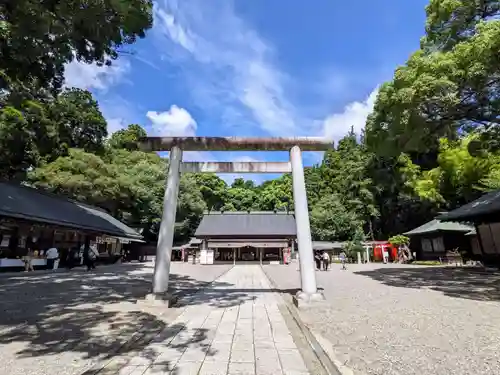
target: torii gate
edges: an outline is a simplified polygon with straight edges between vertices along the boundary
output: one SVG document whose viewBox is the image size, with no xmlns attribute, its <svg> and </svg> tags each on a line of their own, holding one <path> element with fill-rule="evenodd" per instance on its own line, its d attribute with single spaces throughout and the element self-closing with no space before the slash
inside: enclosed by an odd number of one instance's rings
<svg viewBox="0 0 500 375">
<path fill-rule="evenodd" d="M 157 246 L 152 288 L 152 292 L 147 299 L 166 301 L 167 305 L 171 297 L 168 293 L 168 289 L 175 220 L 181 172 L 244 173 L 292 173 L 294 205 L 301 277 L 301 290 L 296 295 L 294 300 L 297 305 L 306 304 L 316 301 L 321 301 L 325 298 L 317 289 L 305 181 L 302 157 L 302 151 L 325 151 L 333 147 L 333 141 L 322 138 L 299 137 L 283 138 L 251 138 L 229 137 L 148 137 L 140 140 L 141 149 L 145 151 L 170 151 L 170 159 L 164 196 L 163 211 Z M 290 162 L 182 162 L 182 151 L 290 151 Z"/>
</svg>

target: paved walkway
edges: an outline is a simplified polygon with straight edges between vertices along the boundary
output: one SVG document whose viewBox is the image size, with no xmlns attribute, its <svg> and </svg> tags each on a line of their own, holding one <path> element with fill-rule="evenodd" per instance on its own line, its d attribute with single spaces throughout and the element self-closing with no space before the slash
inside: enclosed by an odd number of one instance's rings
<svg viewBox="0 0 500 375">
<path fill-rule="evenodd" d="M 143 350 L 118 371 L 113 370 L 122 359 L 116 358 L 99 374 L 142 375 L 158 375 L 162 374 L 177 375 L 251 375 L 305 375 L 309 373 L 284 319 L 278 308 L 279 297 L 273 291 L 262 269 L 258 266 L 236 266 L 220 278 L 209 288 L 182 301 L 186 304 L 184 311 Z"/>
<path fill-rule="evenodd" d="M 473 269 L 449 267 L 427 267 L 392 264 L 350 264 L 347 271 L 342 271 L 340 265 L 334 264 L 330 272 L 316 272 L 318 287 L 322 288 L 328 304 L 300 310 L 299 315 L 306 326 L 331 343 L 330 348 L 339 362 L 353 369 L 356 375 L 368 374 L 373 375 L 479 375 L 500 374 L 500 274 L 479 272 Z M 269 265 L 262 268 L 280 289 L 292 290 L 300 287 L 300 274 L 295 267 L 288 267 Z"/>
<path fill-rule="evenodd" d="M 110 361 L 118 351 L 124 356 L 130 357 L 145 347 L 153 337 L 168 326 L 183 312 L 182 308 L 165 309 L 136 302 L 150 291 L 154 266 L 152 262 L 138 264 L 134 263 L 105 267 L 99 266 L 91 273 L 78 269 L 60 273 L 19 273 L 0 276 L 0 374 L 19 375 L 79 375 L 87 369 Z M 175 262 L 171 266 L 171 292 L 190 298 L 211 282 L 230 269 L 233 265 L 218 265 L 206 266 Z M 126 342 L 131 344 L 123 347 Z"/>
</svg>

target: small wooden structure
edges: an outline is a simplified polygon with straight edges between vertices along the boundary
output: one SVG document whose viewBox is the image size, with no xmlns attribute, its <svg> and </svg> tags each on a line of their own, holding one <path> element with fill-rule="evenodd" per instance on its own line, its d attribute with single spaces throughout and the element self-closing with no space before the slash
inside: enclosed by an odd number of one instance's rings
<svg viewBox="0 0 500 375">
<path fill-rule="evenodd" d="M 22 259 L 27 253 L 29 248 L 35 251 L 32 263 L 34 267 L 46 267 L 45 251 L 54 245 L 58 248 L 62 267 L 70 249 L 79 249 L 86 246 L 96 246 L 101 253 L 101 258 L 112 262 L 120 257 L 123 247 L 132 247 L 131 242 L 142 242 L 142 236 L 134 230 L 110 215 L 102 209 L 69 199 L 41 190 L 22 185 L 4 182 L 0 182 L 0 269 L 23 267 Z"/>
<path fill-rule="evenodd" d="M 334 260 L 338 260 L 339 258 L 340 253 L 344 250 L 345 250 L 346 243 L 344 242 L 332 241 L 334 242 L 326 241 L 312 241 L 312 243 L 313 251 L 317 251 L 321 252 L 325 251 L 329 254 L 331 259 Z"/>
<path fill-rule="evenodd" d="M 471 238 L 472 256 L 472 260 L 481 261 L 486 265 L 490 265 L 496 267 L 500 266 L 500 190 L 496 190 L 484 195 L 480 198 L 446 214 L 439 216 L 438 219 L 445 222 L 454 221 L 473 223 L 473 227 L 467 237 Z M 477 239 L 475 239 L 474 230 L 477 235 Z"/>
<path fill-rule="evenodd" d="M 416 260 L 437 260 L 447 262 L 450 260 L 454 262 L 458 262 L 457 253 L 461 259 L 460 252 L 472 253 L 470 238 L 466 236 L 473 228 L 473 226 L 456 222 L 445 222 L 435 219 L 404 234 L 410 238 L 410 248 L 413 253 L 416 253 Z"/>
</svg>

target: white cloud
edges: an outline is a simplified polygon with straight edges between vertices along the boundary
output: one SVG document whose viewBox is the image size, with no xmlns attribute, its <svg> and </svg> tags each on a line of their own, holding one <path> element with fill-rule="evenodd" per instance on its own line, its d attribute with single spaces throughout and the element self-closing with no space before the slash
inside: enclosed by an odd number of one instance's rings
<svg viewBox="0 0 500 375">
<path fill-rule="evenodd" d="M 119 130 L 125 129 L 128 126 L 123 118 L 111 118 L 106 120 L 107 124 L 108 136 L 112 135 L 114 133 Z"/>
<path fill-rule="evenodd" d="M 88 90 L 93 89 L 101 91 L 105 91 L 111 87 L 123 81 L 130 69 L 130 64 L 128 60 L 122 58 L 113 62 L 111 66 L 98 66 L 95 64 L 88 64 L 75 60 L 70 63 L 65 65 L 65 87 L 75 87 Z"/>
<path fill-rule="evenodd" d="M 286 98 L 284 86 L 287 78 L 272 62 L 273 49 L 235 13 L 229 1 L 219 2 L 217 8 L 210 2 L 199 0 L 179 2 L 175 0 L 163 0 L 155 3 L 155 34 L 159 39 L 159 44 L 168 60 L 182 63 L 188 84 L 192 86 L 191 91 L 199 103 L 205 107 L 214 106 L 224 108 L 221 117 L 226 120 L 233 118 L 246 118 L 245 123 L 239 126 L 245 127 L 253 125 L 272 135 L 291 135 L 302 131 L 297 123 L 297 115 L 293 106 Z M 196 64 L 191 70 L 188 64 Z"/>
<path fill-rule="evenodd" d="M 359 135 L 362 129 L 364 128 L 368 115 L 372 112 L 378 91 L 378 87 L 362 102 L 358 101 L 350 103 L 345 107 L 341 113 L 336 113 L 329 116 L 323 121 L 323 136 L 337 141 L 347 134 L 351 127 L 354 127 L 354 131 Z"/>
<path fill-rule="evenodd" d="M 164 112 L 149 111 L 145 114 L 152 123 L 152 134 L 159 136 L 194 136 L 196 132 L 197 126 L 196 122 L 188 111 L 175 105 L 172 105 L 169 110 Z"/>
</svg>

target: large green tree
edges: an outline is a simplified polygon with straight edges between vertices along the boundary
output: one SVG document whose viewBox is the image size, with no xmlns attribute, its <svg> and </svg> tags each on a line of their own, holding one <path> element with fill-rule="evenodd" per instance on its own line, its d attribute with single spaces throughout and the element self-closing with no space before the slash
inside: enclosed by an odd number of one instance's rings
<svg viewBox="0 0 500 375">
<path fill-rule="evenodd" d="M 145 37 L 145 31 L 152 26 L 152 0 L 68 0 L 62 1 L 50 0 L 46 1 L 34 0 L 5 0 L 0 3 L 0 77 L 0 89 L 17 90 L 25 89 L 33 95 L 38 96 L 37 90 L 47 88 L 56 93 L 61 88 L 64 80 L 64 65 L 76 59 L 87 63 L 108 64 L 117 57 L 121 46 L 133 43 L 138 38 Z"/>
<path fill-rule="evenodd" d="M 365 231 L 370 233 L 372 221 L 379 213 L 375 204 L 372 181 L 368 170 L 372 156 L 358 140 L 356 135 L 352 129 L 339 143 L 335 150 L 330 150 L 325 153 L 323 161 L 319 168 L 319 179 L 313 172 L 309 176 L 315 178 L 320 197 L 316 204 L 312 204 L 312 210 L 317 213 L 320 206 L 323 211 L 329 207 L 333 210 L 347 213 L 341 215 L 347 219 L 339 219 L 343 222 L 355 216 L 354 222 L 362 226 L 366 226 Z M 325 212 L 325 216 L 334 216 L 334 214 Z M 338 204 L 333 205 L 332 200 L 338 200 Z M 354 228 L 349 235 L 354 236 Z M 314 187 L 314 183 L 307 184 Z M 315 219 L 316 224 L 321 222 Z"/>
<path fill-rule="evenodd" d="M 292 179 L 290 174 L 286 174 L 261 186 L 256 188 L 256 200 L 255 205 L 259 210 L 268 211 L 293 211 Z"/>
<path fill-rule="evenodd" d="M 97 102 L 89 91 L 72 88 L 64 91 L 53 101 L 48 104 L 46 117 L 55 124 L 55 130 L 57 134 L 56 144 L 64 148 L 77 148 L 94 153 L 101 153 L 104 149 L 104 141 L 107 135 L 107 124 L 98 106 Z"/>
<path fill-rule="evenodd" d="M 474 34 L 459 43 L 455 43 L 449 50 L 438 50 L 431 53 L 421 50 L 412 55 L 404 66 L 396 70 L 393 80 L 383 85 L 379 92 L 374 109 L 367 122 L 366 140 L 371 149 L 379 154 L 395 156 L 401 152 L 422 153 L 436 151 L 439 147 L 439 140 L 444 137 L 452 140 L 457 138 L 461 132 L 467 132 L 484 126 L 496 128 L 500 121 L 500 98 L 497 94 L 500 90 L 500 21 L 475 22 Z"/>
<path fill-rule="evenodd" d="M 466 40 L 474 36 L 476 32 L 476 26 L 479 21 L 488 21 L 494 19 L 500 15 L 500 4 L 498 0 L 430 0 L 429 4 L 426 8 L 426 35 L 422 40 L 422 45 L 423 49 L 428 49 L 430 52 L 438 50 L 450 50 L 457 44 Z"/>
<path fill-rule="evenodd" d="M 169 162 L 155 154 L 116 148 L 110 149 L 101 156 L 86 152 L 80 149 L 69 149 L 69 156 L 63 156 L 30 172 L 28 178 L 33 185 L 104 209 L 114 216 L 134 227 L 141 228 L 145 238 L 155 240 L 162 216 L 166 169 Z M 196 175 L 186 174 L 181 179 L 176 219 L 175 238 L 177 242 L 187 241 L 193 234 L 206 207 Z"/>
<path fill-rule="evenodd" d="M 412 188 L 419 197 L 437 203 L 445 209 L 452 209 L 478 198 L 484 191 L 495 187 L 498 167 L 500 163 L 500 157 L 493 154 L 487 154 L 480 157 L 472 157 L 468 151 L 468 145 L 472 138 L 471 136 L 452 143 L 446 139 L 441 140 L 438 158 L 438 166 L 429 170 L 422 170 L 419 166 L 414 164 L 408 156 L 404 155 L 400 157 L 402 164 L 402 171 L 406 177 L 407 185 Z"/>
<path fill-rule="evenodd" d="M 335 194 L 326 194 L 317 202 L 312 209 L 310 217 L 311 225 L 311 231 L 314 238 L 318 240 L 331 241 L 344 241 L 352 239 L 355 233 L 363 226 L 363 222 L 355 212 L 351 211 L 341 203 L 342 197 Z"/>
<path fill-rule="evenodd" d="M 226 182 L 216 175 L 211 173 L 198 173 L 196 174 L 192 174 L 192 180 L 199 189 L 203 197 L 205 203 L 208 210 L 212 210 L 217 211 L 222 209 L 225 205 L 228 198 L 227 189 L 228 188 Z"/>
<path fill-rule="evenodd" d="M 104 140 L 107 135 L 106 122 L 90 92 L 78 89 L 71 89 L 65 91 L 55 99 L 44 103 L 34 100 L 24 101 L 20 109 L 9 106 L 0 107 L 0 133 L 2 137 L 0 144 L 0 172 L 3 178 L 11 179 L 16 178 L 22 178 L 27 170 L 36 167 L 42 163 L 52 161 L 61 156 L 67 155 L 68 148 L 77 148 L 98 154 L 104 152 Z"/>
<path fill-rule="evenodd" d="M 138 124 L 130 124 L 126 129 L 122 129 L 117 131 L 112 134 L 108 142 L 108 144 L 111 148 L 124 149 L 131 151 L 139 150 L 139 140 L 147 135 L 146 131 Z"/>
</svg>

